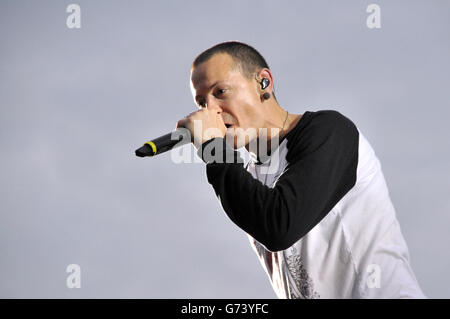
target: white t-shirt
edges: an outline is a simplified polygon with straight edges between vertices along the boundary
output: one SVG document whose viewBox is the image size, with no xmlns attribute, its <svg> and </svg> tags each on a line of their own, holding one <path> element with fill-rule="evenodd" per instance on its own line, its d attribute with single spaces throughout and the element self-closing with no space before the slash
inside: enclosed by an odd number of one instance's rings
<svg viewBox="0 0 450 319">
<path fill-rule="evenodd" d="M 207 175 L 225 211 L 232 221 L 247 233 L 251 244 L 268 276 L 278 298 L 425 298 L 410 266 L 408 249 L 400 229 L 378 158 L 369 143 L 354 123 L 337 111 L 324 110 L 315 112 L 305 112 L 294 128 L 287 133 L 276 150 L 265 163 L 258 162 L 255 158 L 251 159 L 246 167 L 242 164 L 207 162 Z M 237 152 L 225 147 L 224 154 Z"/>
</svg>

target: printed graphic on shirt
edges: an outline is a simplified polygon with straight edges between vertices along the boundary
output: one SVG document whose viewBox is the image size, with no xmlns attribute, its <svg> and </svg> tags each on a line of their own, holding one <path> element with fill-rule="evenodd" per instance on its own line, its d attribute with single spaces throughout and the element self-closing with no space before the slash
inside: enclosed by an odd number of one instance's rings
<svg viewBox="0 0 450 319">
<path fill-rule="evenodd" d="M 296 295 L 295 291 L 293 290 L 290 291 L 290 299 L 316 299 L 321 297 L 314 289 L 314 285 L 312 280 L 302 262 L 300 255 L 298 255 L 295 248 L 293 246 L 292 251 L 292 255 L 287 258 L 286 260 L 288 268 L 295 281 L 296 286 L 301 295 Z"/>
</svg>

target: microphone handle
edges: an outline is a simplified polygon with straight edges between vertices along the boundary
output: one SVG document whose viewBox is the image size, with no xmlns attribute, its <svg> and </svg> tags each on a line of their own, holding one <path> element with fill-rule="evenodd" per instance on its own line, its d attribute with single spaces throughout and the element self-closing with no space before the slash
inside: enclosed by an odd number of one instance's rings
<svg viewBox="0 0 450 319">
<path fill-rule="evenodd" d="M 176 146 L 180 146 L 191 142 L 190 133 L 188 129 L 181 127 L 170 133 L 164 135 L 152 140 L 147 142 L 140 148 L 135 151 L 136 156 L 141 157 L 149 157 L 157 155 L 165 152 L 170 150 Z"/>
</svg>

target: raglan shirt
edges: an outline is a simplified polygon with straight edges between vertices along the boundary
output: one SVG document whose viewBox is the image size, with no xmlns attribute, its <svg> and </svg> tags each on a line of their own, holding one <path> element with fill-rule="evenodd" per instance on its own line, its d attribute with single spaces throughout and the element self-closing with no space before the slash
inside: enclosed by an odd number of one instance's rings
<svg viewBox="0 0 450 319">
<path fill-rule="evenodd" d="M 410 266 L 408 249 L 401 232 L 378 159 L 369 143 L 351 120 L 334 110 L 306 111 L 295 126 L 282 139 L 276 149 L 263 164 L 252 156 L 246 167 L 238 152 L 227 145 L 223 138 L 215 138 L 203 143 L 197 154 L 205 161 L 208 181 L 212 186 L 227 216 L 246 233 L 253 249 L 257 255 L 276 293 L 279 298 L 425 298 Z"/>
</svg>

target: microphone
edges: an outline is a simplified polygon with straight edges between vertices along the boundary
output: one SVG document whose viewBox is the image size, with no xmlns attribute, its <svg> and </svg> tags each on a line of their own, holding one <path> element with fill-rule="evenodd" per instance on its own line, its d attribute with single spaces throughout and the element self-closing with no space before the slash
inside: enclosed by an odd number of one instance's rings
<svg viewBox="0 0 450 319">
<path fill-rule="evenodd" d="M 180 127 L 170 133 L 161 136 L 157 138 L 147 142 L 141 147 L 135 151 L 136 156 L 141 157 L 151 157 L 165 152 L 177 147 L 187 144 L 191 142 L 191 135 L 189 130 L 183 127 Z"/>
</svg>

